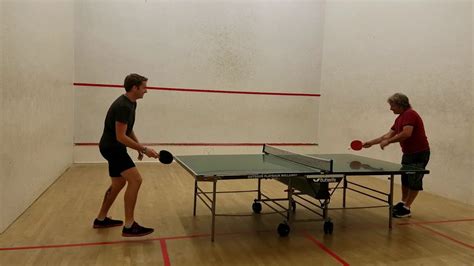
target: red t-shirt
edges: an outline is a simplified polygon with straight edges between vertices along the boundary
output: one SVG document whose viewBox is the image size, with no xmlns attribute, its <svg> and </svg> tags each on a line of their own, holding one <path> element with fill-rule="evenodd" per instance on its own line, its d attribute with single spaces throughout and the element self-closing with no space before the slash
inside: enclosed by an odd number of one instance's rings
<svg viewBox="0 0 474 266">
<path fill-rule="evenodd" d="M 391 128 L 397 134 L 402 132 L 404 126 L 408 125 L 413 126 L 413 131 L 411 136 L 403 141 L 400 142 L 400 145 L 404 154 L 410 154 L 424 151 L 429 150 L 429 145 L 425 131 L 423 122 L 421 118 L 417 112 L 410 108 L 399 114 Z"/>
</svg>

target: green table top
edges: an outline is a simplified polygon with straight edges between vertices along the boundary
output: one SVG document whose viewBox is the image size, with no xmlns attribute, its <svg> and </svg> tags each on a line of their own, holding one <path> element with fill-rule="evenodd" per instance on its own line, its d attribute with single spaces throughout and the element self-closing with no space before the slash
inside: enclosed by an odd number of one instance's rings
<svg viewBox="0 0 474 266">
<path fill-rule="evenodd" d="M 194 176 L 202 178 L 209 177 L 223 179 L 256 178 L 270 178 L 299 176 L 317 174 L 321 173 L 321 169 L 300 164 L 290 161 L 268 154 L 245 154 L 241 155 L 198 155 L 176 156 L 175 159 L 179 163 Z M 429 173 L 429 171 L 424 169 L 402 165 L 398 163 L 394 163 L 351 154 L 314 154 L 309 156 L 333 160 L 333 169 L 332 174 L 356 175 L 396 175 L 406 173 Z"/>
</svg>

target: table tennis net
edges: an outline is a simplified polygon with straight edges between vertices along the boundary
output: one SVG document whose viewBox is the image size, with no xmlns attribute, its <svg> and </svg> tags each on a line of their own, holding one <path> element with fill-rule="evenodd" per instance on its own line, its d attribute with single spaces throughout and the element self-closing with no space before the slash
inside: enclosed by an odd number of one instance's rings
<svg viewBox="0 0 474 266">
<path fill-rule="evenodd" d="M 324 158 L 320 158 L 291 152 L 268 145 L 265 144 L 263 148 L 263 153 L 268 154 L 290 161 L 310 167 L 319 169 L 324 172 L 333 172 L 333 160 Z"/>
</svg>

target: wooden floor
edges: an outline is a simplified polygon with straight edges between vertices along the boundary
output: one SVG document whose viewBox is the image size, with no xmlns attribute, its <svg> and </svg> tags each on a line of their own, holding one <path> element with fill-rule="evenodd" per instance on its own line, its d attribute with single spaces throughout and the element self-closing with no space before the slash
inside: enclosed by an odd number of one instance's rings
<svg viewBox="0 0 474 266">
<path fill-rule="evenodd" d="M 202 204 L 198 204 L 197 216 L 192 216 L 193 194 L 193 178 L 177 164 L 165 165 L 148 163 L 138 165 L 144 180 L 140 193 L 136 213 L 136 220 L 146 226 L 154 227 L 157 232 L 142 238 L 121 238 L 121 228 L 92 229 L 91 224 L 96 215 L 109 181 L 106 164 L 88 164 L 74 165 L 49 188 L 23 215 L 0 236 L 0 265 L 372 265 L 474 265 L 474 207 L 462 204 L 422 192 L 412 208 L 413 218 L 395 219 L 393 230 L 388 230 L 387 209 L 373 209 L 334 211 L 330 213 L 334 223 L 334 234 L 324 235 L 321 222 L 295 223 L 288 237 L 282 238 L 277 235 L 276 227 L 283 219 L 278 215 L 256 215 L 244 217 L 217 217 L 215 243 L 210 242 L 210 211 Z M 254 194 L 220 194 L 217 207 L 218 211 L 231 213 L 250 212 Z M 219 189 L 236 189 L 255 188 L 256 180 L 239 180 L 218 182 Z M 275 181 L 263 181 L 263 191 L 273 195 L 283 195 L 284 186 Z M 123 191 L 109 214 L 115 218 L 123 219 Z M 351 193 L 347 195 L 349 206 L 369 204 L 373 201 Z M 387 188 L 387 181 L 361 176 L 360 181 L 382 188 Z M 299 207 L 296 214 L 299 218 L 310 217 L 308 212 Z M 336 194 L 332 200 L 332 206 L 340 205 L 342 196 Z M 399 189 L 397 185 L 395 200 L 399 200 Z"/>
</svg>

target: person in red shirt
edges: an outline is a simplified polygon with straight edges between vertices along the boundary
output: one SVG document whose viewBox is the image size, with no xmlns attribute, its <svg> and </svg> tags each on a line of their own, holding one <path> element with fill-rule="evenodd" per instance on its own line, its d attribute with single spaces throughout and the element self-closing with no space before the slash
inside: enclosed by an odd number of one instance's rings
<svg viewBox="0 0 474 266">
<path fill-rule="evenodd" d="M 375 139 L 363 143 L 363 148 L 368 148 L 379 143 L 381 150 L 392 143 L 399 142 L 403 153 L 401 164 L 418 167 L 424 169 L 428 163 L 430 155 L 430 150 L 422 119 L 418 113 L 412 109 L 407 96 L 400 93 L 396 93 L 387 99 L 390 109 L 393 113 L 398 115 L 389 132 Z M 393 207 L 393 216 L 398 218 L 411 216 L 411 206 L 417 196 L 419 191 L 423 190 L 423 183 L 422 185 L 423 174 L 418 174 L 412 175 L 405 174 L 401 176 L 402 186 L 402 200 Z"/>
</svg>

